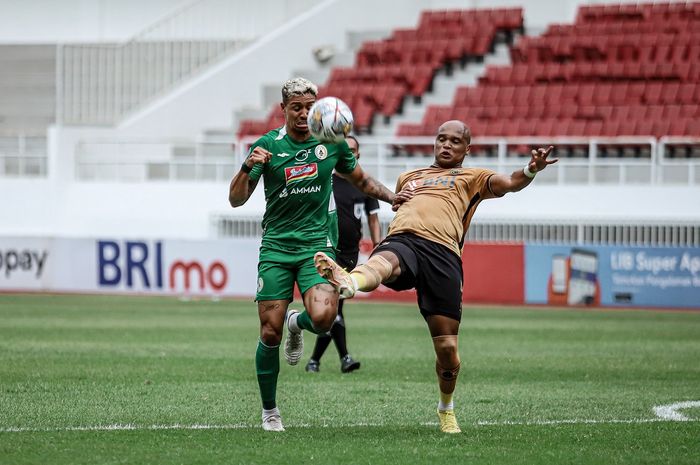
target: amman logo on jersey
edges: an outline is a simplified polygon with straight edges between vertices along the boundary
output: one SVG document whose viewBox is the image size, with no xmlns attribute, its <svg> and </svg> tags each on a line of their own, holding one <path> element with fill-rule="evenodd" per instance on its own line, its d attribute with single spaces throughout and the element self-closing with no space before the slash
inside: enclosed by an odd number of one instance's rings
<svg viewBox="0 0 700 465">
<path fill-rule="evenodd" d="M 288 167 L 285 168 L 285 179 L 287 185 L 305 180 L 317 178 L 318 174 L 318 168 L 316 163 L 307 164 L 307 165 Z"/>
<path fill-rule="evenodd" d="M 303 194 L 316 193 L 320 192 L 321 187 L 322 186 L 319 185 L 315 186 L 311 186 L 297 187 L 290 190 L 289 193 L 290 195 Z"/>
<path fill-rule="evenodd" d="M 321 188 L 320 184 L 315 186 L 301 186 L 290 189 L 284 188 L 279 195 L 279 199 L 284 198 L 290 195 L 305 194 L 316 193 L 320 192 Z"/>
</svg>

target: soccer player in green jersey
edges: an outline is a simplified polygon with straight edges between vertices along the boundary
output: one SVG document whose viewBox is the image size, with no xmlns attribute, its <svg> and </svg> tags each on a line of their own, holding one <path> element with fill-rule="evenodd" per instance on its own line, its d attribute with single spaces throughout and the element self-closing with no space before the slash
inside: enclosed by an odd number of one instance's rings
<svg viewBox="0 0 700 465">
<path fill-rule="evenodd" d="M 256 371 L 262 402 L 262 427 L 269 431 L 284 431 L 276 400 L 276 390 L 279 371 L 279 350 L 285 319 L 288 326 L 284 352 L 288 364 L 296 366 L 303 353 L 303 329 L 317 334 L 327 332 L 335 320 L 339 295 L 335 288 L 317 273 L 314 264 L 314 255 L 319 249 L 333 256 L 337 245 L 337 220 L 332 192 L 332 174 L 334 169 L 367 195 L 389 203 L 404 201 L 362 170 L 345 141 L 337 144 L 321 143 L 310 134 L 307 123 L 307 115 L 317 96 L 317 86 L 303 78 L 294 78 L 283 84 L 281 108 L 285 117 L 285 125 L 267 133 L 253 144 L 243 165 L 230 183 L 229 202 L 234 208 L 243 205 L 253 192 L 260 178 L 264 179 L 266 207 L 262 223 L 263 234 L 259 257 L 256 299 L 260 322 L 260 335 L 255 358 Z M 302 294 L 305 310 L 301 312 L 287 308 L 293 297 L 293 288 L 296 281 Z"/>
</svg>

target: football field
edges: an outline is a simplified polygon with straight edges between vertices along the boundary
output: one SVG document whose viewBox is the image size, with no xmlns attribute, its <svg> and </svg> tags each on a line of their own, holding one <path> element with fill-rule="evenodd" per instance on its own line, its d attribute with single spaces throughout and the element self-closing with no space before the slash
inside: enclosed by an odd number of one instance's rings
<svg viewBox="0 0 700 465">
<path fill-rule="evenodd" d="M 456 414 L 464 433 L 450 436 L 439 432 L 435 413 L 438 397 L 431 340 L 415 305 L 348 302 L 345 309 L 350 353 L 362 362 L 361 370 L 341 375 L 335 347 L 329 347 L 317 375 L 303 371 L 313 346 L 313 337 L 307 332 L 304 358 L 296 368 L 286 365 L 282 356 L 277 398 L 287 432 L 271 434 L 260 429 L 260 405 L 253 361 L 258 334 L 257 312 L 252 301 L 181 301 L 170 298 L 91 296 L 0 295 L 0 464 L 385 464 L 657 464 L 700 464 L 700 311 L 499 308 L 465 307 L 460 332 L 461 371 L 455 397 Z"/>
</svg>

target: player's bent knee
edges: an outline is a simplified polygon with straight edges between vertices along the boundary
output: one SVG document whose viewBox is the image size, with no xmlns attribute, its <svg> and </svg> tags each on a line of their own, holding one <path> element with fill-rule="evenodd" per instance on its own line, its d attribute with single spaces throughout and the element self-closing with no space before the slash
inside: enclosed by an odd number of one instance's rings
<svg viewBox="0 0 700 465">
<path fill-rule="evenodd" d="M 433 337 L 433 342 L 436 356 L 440 365 L 449 369 L 459 366 L 460 361 L 458 351 L 458 335 L 445 335 L 443 336 L 439 336 Z"/>
<path fill-rule="evenodd" d="M 272 326 L 268 325 L 264 325 L 261 329 L 261 333 L 260 338 L 265 345 L 273 347 L 279 345 L 282 339 L 282 328 L 278 329 Z"/>
<path fill-rule="evenodd" d="M 311 315 L 311 319 L 314 329 L 320 332 L 329 332 L 335 321 L 335 314 L 329 312 L 325 312 L 321 314 Z"/>
</svg>

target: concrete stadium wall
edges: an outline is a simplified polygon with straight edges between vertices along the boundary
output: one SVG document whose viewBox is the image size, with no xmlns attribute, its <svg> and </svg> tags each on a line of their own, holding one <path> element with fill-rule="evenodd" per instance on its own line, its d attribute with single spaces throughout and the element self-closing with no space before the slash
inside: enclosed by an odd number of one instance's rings
<svg viewBox="0 0 700 465">
<path fill-rule="evenodd" d="M 139 32 L 164 15 L 186 2 L 182 0 L 61 0 L 25 0 L 21 1 L 4 0 L 0 2 L 0 43 L 20 43 L 117 42 L 125 40 Z"/>
</svg>

